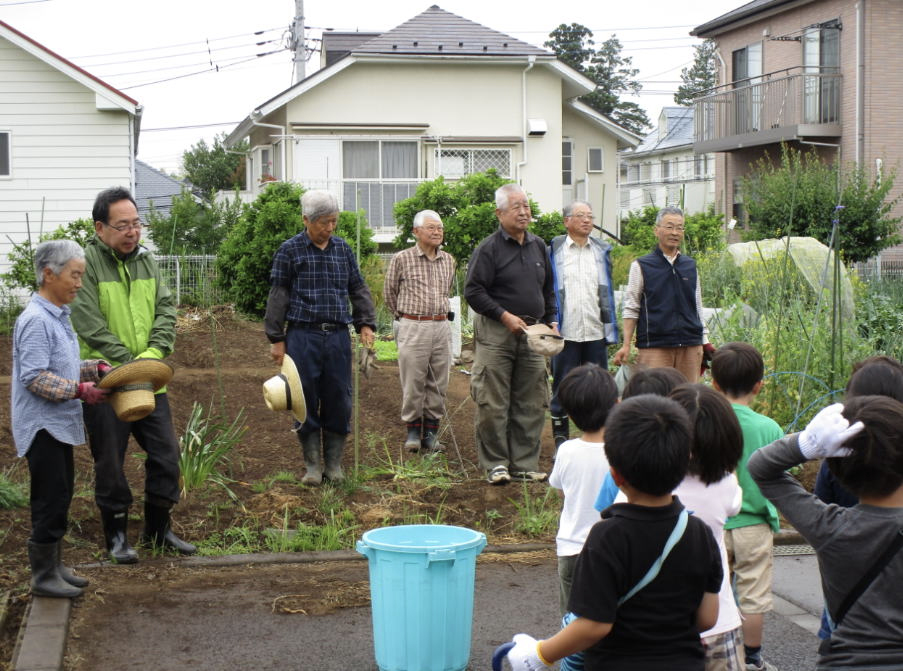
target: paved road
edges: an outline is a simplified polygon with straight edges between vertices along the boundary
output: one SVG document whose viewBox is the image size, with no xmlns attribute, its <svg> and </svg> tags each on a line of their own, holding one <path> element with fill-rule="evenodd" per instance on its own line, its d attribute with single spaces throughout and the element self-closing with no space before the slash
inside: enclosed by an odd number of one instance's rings
<svg viewBox="0 0 903 671">
<path fill-rule="evenodd" d="M 89 668 L 113 671 L 152 668 L 159 671 L 246 669 L 312 669 L 318 671 L 375 670 L 369 606 L 340 609 L 324 615 L 284 614 L 272 613 L 272 594 L 285 594 L 292 575 L 309 570 L 303 565 L 276 565 L 241 569 L 224 569 L 218 589 L 191 589 L 189 577 L 183 587 L 158 596 L 151 606 L 129 607 L 127 593 L 106 592 L 103 599 L 118 615 L 99 627 L 83 622 L 76 626 L 77 641 L 70 640 L 68 663 L 79 671 Z M 493 648 L 519 631 L 547 637 L 557 627 L 557 580 L 554 558 L 547 556 L 531 561 L 481 561 L 477 566 L 471 670 L 487 670 Z M 820 589 L 814 555 L 776 556 L 775 587 L 776 609 L 766 617 L 766 657 L 782 671 L 814 669 L 817 641 L 814 633 L 821 606 Z M 344 571 L 367 579 L 365 562 L 342 562 Z M 73 621 L 83 616 L 75 609 Z M 82 652 L 73 659 L 73 650 Z"/>
</svg>

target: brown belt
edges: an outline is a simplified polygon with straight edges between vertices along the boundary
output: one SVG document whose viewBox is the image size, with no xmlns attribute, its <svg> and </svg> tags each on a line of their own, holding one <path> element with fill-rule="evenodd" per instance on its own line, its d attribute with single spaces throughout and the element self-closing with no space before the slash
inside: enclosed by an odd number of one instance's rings
<svg viewBox="0 0 903 671">
<path fill-rule="evenodd" d="M 443 321 L 447 319 L 447 314 L 429 315 L 418 315 L 402 314 L 401 316 L 402 318 L 416 321 Z"/>
</svg>

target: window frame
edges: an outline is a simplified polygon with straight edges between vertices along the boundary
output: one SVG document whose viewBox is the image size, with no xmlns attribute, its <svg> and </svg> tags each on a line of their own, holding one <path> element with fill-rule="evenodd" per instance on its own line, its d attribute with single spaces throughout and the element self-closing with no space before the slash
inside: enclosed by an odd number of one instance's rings
<svg viewBox="0 0 903 671">
<path fill-rule="evenodd" d="M 12 154 L 12 147 L 13 143 L 11 130 L 0 128 L 0 135 L 6 136 L 5 159 L 7 168 L 7 172 L 5 173 L 0 172 L 0 179 L 12 179 L 13 175 Z M 2 166 L 4 157 L 0 156 L 0 166 Z"/>
<path fill-rule="evenodd" d="M 604 147 L 600 146 L 591 146 L 587 148 L 587 172 L 595 174 L 604 173 L 605 171 L 604 164 L 605 166 L 605 154 Z M 594 169 L 592 165 L 593 151 L 597 151 L 599 155 L 599 168 Z"/>
<path fill-rule="evenodd" d="M 434 170 L 436 178 L 441 176 L 448 180 L 459 180 L 481 171 L 474 170 L 474 153 L 479 152 L 500 152 L 505 154 L 507 158 L 507 168 L 504 174 L 500 172 L 499 176 L 506 179 L 512 178 L 512 159 L 513 153 L 511 148 L 496 145 L 476 146 L 450 145 L 452 146 L 434 147 Z M 462 153 L 467 155 L 464 167 L 464 171 L 460 174 L 445 173 L 442 169 L 442 158 L 450 152 Z"/>
<path fill-rule="evenodd" d="M 357 182 L 398 182 L 419 181 L 421 177 L 421 161 L 420 144 L 419 140 L 392 138 L 359 138 L 347 137 L 341 139 L 342 171 L 342 182 L 352 181 Z M 345 145 L 349 143 L 376 143 L 376 165 L 378 174 L 373 177 L 351 177 L 346 175 Z M 413 145 L 414 149 L 414 157 L 415 175 L 407 177 L 384 177 L 384 143 Z"/>
</svg>

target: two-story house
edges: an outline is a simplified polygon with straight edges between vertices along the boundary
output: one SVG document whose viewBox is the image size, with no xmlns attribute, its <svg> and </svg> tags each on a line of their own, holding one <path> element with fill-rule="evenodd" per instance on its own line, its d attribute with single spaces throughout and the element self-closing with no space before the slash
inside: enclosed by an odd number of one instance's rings
<svg viewBox="0 0 903 671">
<path fill-rule="evenodd" d="M 813 146 L 826 161 L 856 162 L 874 175 L 889 167 L 897 167 L 903 148 L 903 126 L 899 121 L 903 84 L 899 71 L 903 60 L 903 4 L 897 0 L 753 0 L 692 30 L 691 35 L 715 40 L 719 87 L 695 101 L 696 152 L 716 152 L 716 191 L 719 209 L 742 222 L 743 208 L 737 182 L 766 153 L 773 158 L 779 156 L 781 141 L 804 151 Z M 890 197 L 903 193 L 903 179 L 898 178 Z M 903 216 L 903 204 L 894 214 Z"/>
<path fill-rule="evenodd" d="M 682 206 L 687 213 L 701 212 L 714 204 L 714 156 L 710 154 L 694 154 L 694 107 L 666 106 L 661 111 L 656 128 L 644 137 L 641 143 L 634 149 L 620 152 L 620 215 L 622 219 L 630 212 L 649 206 Z"/>
</svg>

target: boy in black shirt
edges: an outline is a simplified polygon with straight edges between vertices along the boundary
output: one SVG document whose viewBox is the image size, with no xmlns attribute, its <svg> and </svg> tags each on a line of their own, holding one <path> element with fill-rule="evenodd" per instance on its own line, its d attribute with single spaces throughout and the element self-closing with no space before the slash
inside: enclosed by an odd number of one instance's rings
<svg viewBox="0 0 903 671">
<path fill-rule="evenodd" d="M 684 507 L 671 493 L 687 472 L 692 431 L 685 411 L 673 399 L 641 394 L 618 404 L 606 423 L 605 451 L 616 483 L 628 498 L 628 503 L 608 507 L 601 522 L 593 527 L 577 561 L 568 609 L 578 617 L 550 639 L 538 641 L 525 634 L 518 634 L 508 655 L 513 671 L 538 671 L 547 669 L 554 661 L 583 650 L 586 671 L 611 671 L 634 670 L 703 671 L 705 658 L 698 633 L 715 625 L 722 574 L 720 554 L 708 526 L 690 515 L 681 536 L 678 524 Z M 676 541 L 655 574 L 653 569 L 671 541 Z M 647 583 L 642 580 L 652 570 L 654 575 Z"/>
</svg>

